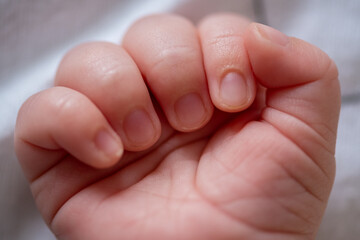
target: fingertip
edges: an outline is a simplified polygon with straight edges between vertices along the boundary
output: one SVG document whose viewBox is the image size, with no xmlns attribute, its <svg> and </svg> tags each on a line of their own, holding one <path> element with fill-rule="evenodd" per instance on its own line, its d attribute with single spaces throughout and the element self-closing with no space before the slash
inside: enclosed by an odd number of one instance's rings
<svg viewBox="0 0 360 240">
<path fill-rule="evenodd" d="M 331 60 L 328 55 L 317 47 L 307 42 L 287 35 L 271 27 L 257 23 L 251 23 L 244 35 L 244 41 L 252 69 L 260 83 L 269 88 L 276 88 L 292 86 L 309 82 L 321 79 L 330 73 L 332 78 L 336 78 L 336 71 L 331 71 Z"/>
</svg>

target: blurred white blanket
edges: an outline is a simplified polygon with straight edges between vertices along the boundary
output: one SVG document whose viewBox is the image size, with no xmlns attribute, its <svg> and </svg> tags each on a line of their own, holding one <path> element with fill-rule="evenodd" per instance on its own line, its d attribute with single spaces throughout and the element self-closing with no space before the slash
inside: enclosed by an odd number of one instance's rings
<svg viewBox="0 0 360 240">
<path fill-rule="evenodd" d="M 0 0 L 0 239 L 55 239 L 41 219 L 34 204 L 29 190 L 13 151 L 13 131 L 17 112 L 22 102 L 29 96 L 42 89 L 51 86 L 56 67 L 64 53 L 78 43 L 97 40 L 119 42 L 128 25 L 140 17 L 151 13 L 174 12 L 181 14 L 195 21 L 212 12 L 230 11 L 239 13 L 277 28 L 289 35 L 299 37 L 318 46 L 329 54 L 339 66 L 343 100 L 337 149 L 337 177 L 327 210 L 317 239 L 341 239 L 354 240 L 360 238 L 360 120 L 360 4 L 359 0 L 305 0 L 299 1 L 277 0 L 268 1 L 264 0 L 179 0 L 175 1 L 159 0 L 121 0 L 107 0 L 103 1 L 91 0 L 64 1 L 58 0 L 43 1 L 39 0 Z"/>
</svg>

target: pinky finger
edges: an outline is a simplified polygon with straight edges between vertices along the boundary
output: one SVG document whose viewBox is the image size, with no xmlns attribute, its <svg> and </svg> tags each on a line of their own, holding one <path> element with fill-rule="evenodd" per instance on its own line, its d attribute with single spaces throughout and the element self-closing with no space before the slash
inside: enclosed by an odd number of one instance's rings
<svg viewBox="0 0 360 240">
<path fill-rule="evenodd" d="M 62 87 L 55 87 L 39 93 L 31 97 L 24 103 L 19 112 L 15 132 L 15 147 L 17 155 L 27 175 L 31 176 L 35 175 L 47 166 L 54 158 L 47 153 L 59 153 L 55 150 L 63 150 L 76 158 L 82 162 L 93 167 L 100 168 L 110 167 L 118 161 L 123 152 L 123 146 L 121 140 L 111 127 L 99 109 L 85 96 L 78 92 L 68 88 Z M 37 156 L 35 159 L 31 156 Z"/>
</svg>

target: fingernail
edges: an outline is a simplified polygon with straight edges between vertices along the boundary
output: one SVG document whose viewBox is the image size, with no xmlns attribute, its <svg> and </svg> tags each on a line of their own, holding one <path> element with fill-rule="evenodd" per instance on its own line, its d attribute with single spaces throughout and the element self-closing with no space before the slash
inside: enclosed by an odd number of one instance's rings
<svg viewBox="0 0 360 240">
<path fill-rule="evenodd" d="M 111 159 L 115 158 L 119 158 L 122 154 L 123 152 L 123 148 L 121 144 L 118 140 L 117 140 L 108 132 L 104 130 L 101 130 L 97 135 L 95 139 L 95 143 L 98 148 L 103 152 Z"/>
<path fill-rule="evenodd" d="M 231 73 L 226 74 L 224 78 L 222 80 L 220 84 L 220 98 L 222 99 L 223 103 L 230 107 L 240 107 L 248 103 L 248 92 L 246 80 L 239 73 L 233 72 L 229 72 Z"/>
<path fill-rule="evenodd" d="M 153 122 L 151 120 L 148 114 L 148 113 L 141 109 L 137 109 L 129 113 L 129 114 L 124 120 L 123 126 L 124 132 L 128 140 L 133 144 L 137 146 L 142 146 L 149 143 L 150 141 L 154 139 L 156 133 Z"/>
<path fill-rule="evenodd" d="M 289 42 L 289 37 L 277 30 L 268 26 L 260 24 L 259 23 L 256 27 L 261 36 L 266 39 L 274 43 L 282 46 L 286 46 Z"/>
<path fill-rule="evenodd" d="M 175 111 L 179 122 L 183 128 L 184 129 L 188 130 L 195 129 L 201 126 L 205 120 L 206 116 L 206 112 L 203 101 L 199 95 L 195 93 L 191 93 L 181 97 L 175 104 Z"/>
</svg>

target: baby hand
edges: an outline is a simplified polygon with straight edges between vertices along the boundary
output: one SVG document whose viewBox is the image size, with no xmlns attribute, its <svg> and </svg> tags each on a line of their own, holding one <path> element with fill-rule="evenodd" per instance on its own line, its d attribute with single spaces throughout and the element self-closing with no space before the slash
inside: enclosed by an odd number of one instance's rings
<svg viewBox="0 0 360 240">
<path fill-rule="evenodd" d="M 340 104 L 340 97 L 336 66 L 328 56 L 317 48 L 301 40 L 289 37 L 271 28 L 231 14 L 217 14 L 205 18 L 197 27 L 182 17 L 171 15 L 150 16 L 136 22 L 126 33 L 122 45 L 100 42 L 84 44 L 72 50 L 64 57 L 56 75 L 55 86 L 28 98 L 19 112 L 15 134 L 16 153 L 28 179 L 37 205 L 48 225 L 59 239 L 314 239 L 324 211 L 334 178 L 335 168 L 334 153 Z"/>
</svg>

